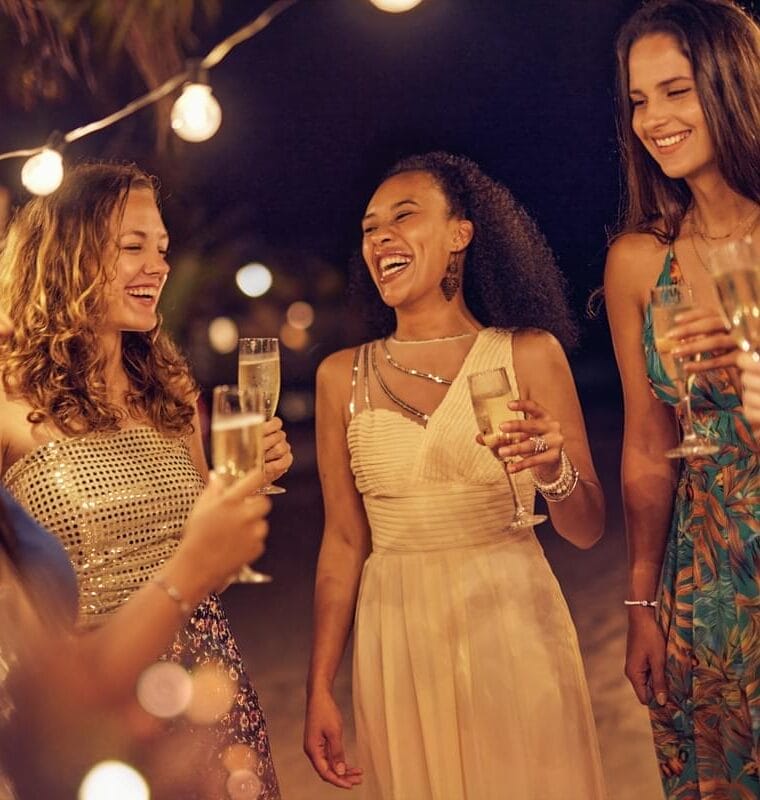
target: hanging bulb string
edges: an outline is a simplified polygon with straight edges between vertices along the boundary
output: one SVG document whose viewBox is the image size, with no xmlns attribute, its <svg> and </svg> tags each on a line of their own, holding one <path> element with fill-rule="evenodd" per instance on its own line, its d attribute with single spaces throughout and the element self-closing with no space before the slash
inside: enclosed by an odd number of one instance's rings
<svg viewBox="0 0 760 800">
<path fill-rule="evenodd" d="M 121 109 L 101 119 L 69 131 L 62 136 L 62 143 L 70 143 L 108 127 L 135 113 L 145 107 L 155 103 L 175 90 L 195 74 L 196 68 L 188 68 L 166 80 L 163 84 L 129 103 Z M 277 17 L 300 0 L 277 0 L 253 20 L 217 44 L 200 62 L 200 67 L 207 70 L 217 66 L 229 53 L 233 48 L 264 30 Z M 46 144 L 35 148 L 13 151 L 0 154 L 0 160 L 19 157 L 29 157 L 40 153 L 50 145 Z"/>
</svg>

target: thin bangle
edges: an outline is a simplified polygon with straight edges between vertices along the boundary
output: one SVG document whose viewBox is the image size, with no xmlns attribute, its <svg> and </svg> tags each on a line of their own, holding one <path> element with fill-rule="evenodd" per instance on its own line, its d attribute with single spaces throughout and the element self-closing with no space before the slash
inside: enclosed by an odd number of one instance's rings
<svg viewBox="0 0 760 800">
<path fill-rule="evenodd" d="M 151 582 L 161 588 L 178 606 L 182 614 L 186 617 L 190 616 L 193 610 L 192 606 L 185 599 L 177 588 L 173 585 L 168 583 L 161 577 L 155 577 Z"/>
<path fill-rule="evenodd" d="M 655 600 L 624 600 L 623 603 L 626 606 L 639 606 L 655 608 L 658 606 L 658 602 Z"/>
</svg>

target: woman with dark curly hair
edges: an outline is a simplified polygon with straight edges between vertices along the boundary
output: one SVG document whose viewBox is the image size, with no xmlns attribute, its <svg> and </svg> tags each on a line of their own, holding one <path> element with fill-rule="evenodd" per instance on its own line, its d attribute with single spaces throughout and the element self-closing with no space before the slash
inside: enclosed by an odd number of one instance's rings
<svg viewBox="0 0 760 800">
<path fill-rule="evenodd" d="M 168 272 L 168 236 L 158 209 L 156 182 L 136 167 L 101 163 L 72 168 L 55 194 L 31 200 L 13 219 L 0 260 L 0 302 L 12 321 L 12 332 L 0 346 L 0 476 L 13 497 L 64 545 L 77 573 L 80 606 L 78 623 L 82 628 L 99 627 L 145 585 L 171 595 L 184 609 L 190 600 L 161 578 L 163 566 L 176 550 L 186 518 L 208 477 L 196 407 L 197 390 L 185 362 L 161 330 L 157 306 Z M 198 606 L 170 649 L 170 657 L 190 667 L 214 663 L 221 674 L 237 676 L 240 685 L 230 709 L 213 727 L 219 747 L 208 748 L 209 759 L 195 759 L 189 773 L 205 770 L 223 775 L 222 756 L 225 747 L 239 742 L 252 748 L 265 798 L 279 798 L 263 717 L 218 597 L 213 593 Z M 278 419 L 266 427 L 267 473 L 273 480 L 289 467 L 293 457 Z"/>
<path fill-rule="evenodd" d="M 648 705 L 665 794 L 673 800 L 760 797 L 760 685 L 758 545 L 760 530 L 758 443 L 744 414 L 736 350 L 727 332 L 707 264 L 712 249 L 760 230 L 760 25 L 731 0 L 653 0 L 636 12 L 621 29 L 617 42 L 619 128 L 627 185 L 627 207 L 622 231 L 609 249 L 605 278 L 605 295 L 626 405 L 622 479 L 629 548 L 629 621 L 626 673 L 641 703 Z M 656 286 L 674 292 L 674 285 L 690 287 L 694 303 L 664 338 L 672 341 L 657 352 L 650 295 Z M 712 447 L 688 447 L 682 460 L 665 457 L 679 440 L 679 420 L 688 424 L 689 404 L 695 433 Z M 699 356 L 701 361 L 687 365 L 686 400 L 681 402 L 676 387 L 677 371 L 668 351 L 685 359 Z"/>
<path fill-rule="evenodd" d="M 546 797 L 598 800 L 604 795 L 595 730 L 575 631 L 559 587 L 530 526 L 504 531 L 517 505 L 508 487 L 512 479 L 523 507 L 532 508 L 536 488 L 545 495 L 556 531 L 579 547 L 588 548 L 602 535 L 604 506 L 570 369 L 558 338 L 571 345 L 575 334 L 552 253 L 531 219 L 506 190 L 467 159 L 440 152 L 404 159 L 393 168 L 371 198 L 363 219 L 363 276 L 355 276 L 357 288 L 372 286 L 388 309 L 379 340 L 328 356 L 317 373 L 317 445 L 325 508 L 325 525 L 316 578 L 314 642 L 308 688 L 305 749 L 321 778 L 345 789 L 361 784 L 366 798 L 433 800 Z M 469 374 L 502 368 L 512 384 L 514 401 L 498 409 L 500 429 L 485 447 L 467 391 Z M 353 692 L 360 768 L 346 765 L 342 720 L 331 689 L 355 614 Z"/>
</svg>

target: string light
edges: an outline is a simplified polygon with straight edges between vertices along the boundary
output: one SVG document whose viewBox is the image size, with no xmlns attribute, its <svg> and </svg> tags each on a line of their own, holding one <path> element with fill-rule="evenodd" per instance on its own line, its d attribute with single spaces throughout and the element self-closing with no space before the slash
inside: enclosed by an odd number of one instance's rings
<svg viewBox="0 0 760 800">
<path fill-rule="evenodd" d="M 70 131 L 59 137 L 61 146 L 106 128 L 148 106 L 155 103 L 189 81 L 198 80 L 197 76 L 219 64 L 235 46 L 253 37 L 265 28 L 278 16 L 300 0 L 277 0 L 253 20 L 215 46 L 200 62 L 195 62 L 180 73 L 171 77 L 157 88 L 134 100 L 119 110 L 101 119 Z M 172 126 L 183 139 L 195 142 L 210 138 L 217 130 L 221 121 L 221 110 L 208 85 L 198 82 L 187 85 L 172 111 Z M 59 186 L 63 176 L 63 165 L 59 148 L 52 148 L 47 144 L 41 147 L 0 153 L 0 160 L 21 157 L 29 158 L 22 169 L 22 183 L 33 194 L 49 194 Z M 53 179 L 59 174 L 57 184 Z"/>
<path fill-rule="evenodd" d="M 420 4 L 421 0 L 371 0 L 372 4 L 379 9 L 391 13 L 400 13 L 408 11 Z"/>
<path fill-rule="evenodd" d="M 62 182 L 64 170 L 62 156 L 57 150 L 46 147 L 26 161 L 21 172 L 21 179 L 22 183 L 28 191 L 36 195 L 48 195 L 57 189 Z"/>
<path fill-rule="evenodd" d="M 147 784 L 139 772 L 123 762 L 115 761 L 104 761 L 92 768 L 85 777 L 80 787 L 78 794 L 79 800 L 149 800 L 150 792 Z"/>
<path fill-rule="evenodd" d="M 216 132 L 221 124 L 222 114 L 221 107 L 213 94 L 209 84 L 206 70 L 196 68 L 193 80 L 184 85 L 180 96 L 175 102 L 171 111 L 171 127 L 179 137 L 190 142 L 200 142 L 211 138 Z"/>
</svg>

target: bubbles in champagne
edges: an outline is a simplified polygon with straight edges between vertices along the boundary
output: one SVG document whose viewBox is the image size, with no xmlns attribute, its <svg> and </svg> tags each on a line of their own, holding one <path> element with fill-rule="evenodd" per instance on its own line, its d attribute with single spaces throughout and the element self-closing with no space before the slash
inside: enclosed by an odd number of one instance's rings
<svg viewBox="0 0 760 800">
<path fill-rule="evenodd" d="M 212 452 L 214 469 L 217 474 L 237 479 L 241 477 L 252 470 L 263 470 L 264 457 L 263 444 L 263 431 L 264 415 L 256 413 L 242 413 L 214 419 L 212 425 Z"/>
<path fill-rule="evenodd" d="M 241 389 L 258 389 L 262 394 L 266 419 L 270 419 L 275 413 L 279 399 L 280 389 L 280 359 L 278 353 L 268 354 L 241 354 L 239 359 L 238 374 L 238 384 Z"/>
</svg>

